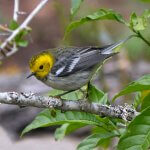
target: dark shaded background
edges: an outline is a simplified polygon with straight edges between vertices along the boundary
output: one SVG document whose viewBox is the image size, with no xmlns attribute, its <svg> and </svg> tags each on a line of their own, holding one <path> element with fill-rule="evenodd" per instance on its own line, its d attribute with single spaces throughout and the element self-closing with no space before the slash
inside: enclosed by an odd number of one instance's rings
<svg viewBox="0 0 150 150">
<path fill-rule="evenodd" d="M 20 48 L 18 52 L 12 56 L 4 60 L 0 66 L 0 91 L 18 91 L 16 92 L 24 91 L 29 92 L 29 91 L 43 94 L 48 92 L 51 89 L 34 78 L 25 79 L 29 72 L 28 62 L 31 56 L 43 50 L 63 45 L 73 45 L 78 46 L 97 45 L 99 46 L 109 44 L 124 38 L 131 34 L 132 34 L 127 27 L 114 21 L 97 21 L 83 25 L 77 29 L 74 30 L 68 37 L 65 43 L 62 41 L 65 29 L 65 28 L 70 21 L 70 0 L 50 0 L 46 6 L 39 12 L 29 25 L 32 29 L 31 35 L 28 38 L 30 42 L 28 47 L 24 48 Z M 89 128 L 82 129 L 76 133 L 60 142 L 55 142 L 52 134 L 55 128 L 50 128 L 36 131 L 31 133 L 22 140 L 18 139 L 20 132 L 36 115 L 42 109 L 32 108 L 25 108 L 21 109 L 16 106 L 0 105 L 0 149 L 7 150 L 11 148 L 16 150 L 28 148 L 38 150 L 42 149 L 46 150 L 50 148 L 59 150 L 60 149 L 75 149 L 75 145 L 81 141 L 89 132 Z M 102 69 L 98 74 L 94 81 L 94 83 L 104 91 L 108 93 L 110 98 L 123 87 L 131 81 L 140 77 L 141 76 L 150 72 L 150 48 L 142 41 L 140 39 L 134 38 L 124 45 L 120 54 L 109 60 L 105 63 Z M 128 20 L 131 12 L 135 12 L 140 15 L 145 9 L 150 7 L 150 3 L 144 3 L 139 0 L 132 0 L 134 1 L 126 0 L 85 0 L 80 9 L 77 15 L 74 19 L 78 19 L 83 16 L 90 14 L 100 8 L 109 8 L 119 12 Z M 0 25 L 9 24 L 11 19 L 12 21 L 14 1 L 12 0 L 0 0 Z M 27 12 L 27 14 L 19 17 L 20 24 L 36 6 L 40 2 L 37 0 L 20 0 L 20 10 Z M 127 102 L 130 103 L 134 102 L 132 96 L 127 96 L 117 101 L 121 103 Z M 150 32 L 149 27 L 141 33 L 150 41 Z M 4 37 L 0 36 L 1 41 Z"/>
</svg>

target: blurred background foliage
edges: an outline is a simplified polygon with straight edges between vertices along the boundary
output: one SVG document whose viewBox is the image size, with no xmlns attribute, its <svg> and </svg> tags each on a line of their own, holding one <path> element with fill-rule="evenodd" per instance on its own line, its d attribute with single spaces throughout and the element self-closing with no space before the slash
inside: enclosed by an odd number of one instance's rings
<svg viewBox="0 0 150 150">
<path fill-rule="evenodd" d="M 111 9 L 121 14 L 125 19 L 129 21 L 131 13 L 134 12 L 139 16 L 143 13 L 145 9 L 150 9 L 150 0 L 87 0 L 81 1 L 81 5 L 80 8 L 76 14 L 71 16 L 70 12 L 71 4 L 71 0 L 51 0 L 38 14 L 31 22 L 30 27 L 32 28 L 32 32 L 28 35 L 29 43 L 28 47 L 20 47 L 18 52 L 2 62 L 0 69 L 0 91 L 30 91 L 40 93 L 47 93 L 51 89 L 34 78 L 28 80 L 24 79 L 29 72 L 28 62 L 31 56 L 43 50 L 64 45 L 81 46 L 94 45 L 101 46 L 115 42 L 124 38 L 134 33 L 126 26 L 116 21 L 109 20 L 95 21 L 84 24 L 75 29 L 66 37 L 65 41 L 63 40 L 65 31 L 68 24 L 72 21 L 78 20 L 100 9 Z M 94 81 L 98 87 L 109 94 L 110 98 L 123 87 L 132 81 L 150 72 L 150 47 L 139 38 L 133 38 L 124 44 L 120 54 L 107 61 L 97 75 L 96 79 Z M 30 111 L 31 115 L 27 115 L 24 120 L 17 118 L 22 118 L 29 110 L 23 112 L 16 107 L 8 106 L 6 113 L 14 111 L 18 112 L 16 119 L 2 119 L 6 117 L 1 105 L 0 118 L 1 125 L 13 132 L 19 132 L 25 125 L 29 123 L 40 110 Z M 0 25 L 9 24 L 12 19 L 14 2 L 13 0 L 0 0 Z M 19 24 L 23 21 L 31 11 L 32 11 L 40 1 L 32 0 L 20 1 L 20 10 L 26 12 L 26 14 L 19 16 Z M 150 42 L 150 24 L 146 29 L 141 32 L 144 37 Z M 0 35 L 0 42 L 2 42 L 7 36 Z M 129 103 L 133 102 L 132 95 L 123 100 L 130 99 Z"/>
<path fill-rule="evenodd" d="M 57 0 L 51 0 L 40 12 L 32 21 L 30 25 L 32 31 L 30 35 L 28 35 L 29 42 L 28 46 L 23 48 L 19 48 L 19 51 L 8 59 L 5 59 L 2 64 L 0 70 L 4 74 L 9 72 L 14 74 L 18 72 L 24 73 L 29 71 L 28 66 L 28 62 L 31 56 L 38 52 L 42 51 L 42 50 L 60 46 L 63 45 L 68 45 L 81 46 L 94 45 L 101 46 L 112 43 L 119 40 L 123 39 L 129 35 L 133 34 L 128 27 L 123 24 L 116 22 L 118 21 L 107 20 L 93 21 L 80 26 L 72 31 L 67 37 L 64 42 L 63 39 L 66 27 L 72 21 L 78 20 L 83 17 L 88 15 L 100 9 L 111 9 L 115 11 L 120 13 L 125 19 L 129 21 L 130 16 L 132 12 L 136 12 L 137 15 L 141 15 L 145 9 L 149 8 L 150 3 L 146 3 L 140 0 L 127 1 L 125 0 L 120 1 L 118 0 L 114 0 L 113 2 L 109 0 L 101 1 L 103 0 L 92 0 L 94 1 L 86 0 L 82 1 L 79 10 L 75 14 L 71 15 L 71 2 L 70 0 L 65 0 L 61 1 Z M 121 61 L 122 67 L 127 67 L 122 69 L 127 71 L 134 68 L 132 65 L 137 65 L 137 62 L 148 63 L 150 56 L 150 51 L 148 46 L 140 38 L 134 38 L 128 42 L 123 46 L 125 47 L 121 54 L 113 59 L 116 60 Z M 0 10 L 1 24 L 9 24 L 10 20 L 12 20 L 13 8 L 13 1 L 0 0 Z M 28 1 L 21 1 L 20 6 L 20 10 L 26 12 L 26 15 L 19 16 L 19 23 L 21 23 L 33 9 L 38 4 L 37 0 L 32 0 L 32 4 Z M 136 79 L 136 76 L 128 77 L 128 72 L 126 78 L 124 74 L 123 84 L 120 88 L 133 79 Z M 146 39 L 150 39 L 149 27 L 147 27 L 142 33 Z M 104 65 L 104 75 L 105 71 L 110 72 L 106 70 L 111 70 L 111 65 Z M 120 64 L 116 62 L 113 66 L 120 69 Z M 135 70 L 143 75 L 144 74 L 141 66 L 140 70 Z M 119 70 L 118 75 L 122 76 L 122 74 Z M 1 36 L 1 40 L 7 37 Z M 124 54 L 125 58 L 123 58 L 120 56 Z M 107 61 L 112 63 L 112 60 Z M 104 87 L 108 87 L 106 84 Z"/>
<path fill-rule="evenodd" d="M 5 61 L 5 65 L 11 62 L 15 63 L 15 61 L 19 64 L 25 66 L 22 68 L 27 69 L 28 61 L 31 56 L 37 52 L 46 49 L 59 46 L 64 44 L 62 40 L 64 35 L 65 28 L 71 22 L 70 9 L 71 5 L 70 0 L 62 0 L 64 1 L 54 0 L 56 1 L 51 0 L 46 6 L 32 21 L 30 25 L 33 30 L 29 38 L 31 38 L 30 43 L 28 47 L 24 48 L 17 53 L 8 60 Z M 66 38 L 65 44 L 70 45 L 82 46 L 89 45 L 96 45 L 100 46 L 112 42 L 119 40 L 131 34 L 131 33 L 127 27 L 115 21 L 111 21 L 97 21 L 85 24 L 72 31 L 70 35 Z M 131 12 L 135 12 L 139 15 L 146 9 L 148 9 L 150 4 L 148 3 L 144 3 L 139 0 L 128 1 L 124 0 L 121 1 L 117 0 L 112 1 L 106 0 L 105 1 L 99 0 L 89 1 L 91 0 L 86 0 L 82 3 L 77 15 L 71 20 L 77 20 L 87 15 L 91 14 L 95 11 L 101 8 L 113 9 L 123 15 L 123 17 L 128 21 L 130 16 Z M 144 59 L 149 60 L 150 54 L 147 45 L 139 39 L 134 38 L 126 44 L 127 49 L 127 53 L 131 61 L 137 61 L 140 59 Z M 1 2 L 0 8 L 1 24 L 8 24 L 12 18 L 13 10 L 13 1 L 0 0 L 0 4 Z M 37 0 L 32 0 L 32 6 L 30 1 L 21 1 L 21 10 L 28 13 L 19 17 L 19 22 L 22 22 L 34 7 L 38 4 Z M 145 37 L 149 38 L 149 27 L 144 31 L 142 32 Z"/>
</svg>

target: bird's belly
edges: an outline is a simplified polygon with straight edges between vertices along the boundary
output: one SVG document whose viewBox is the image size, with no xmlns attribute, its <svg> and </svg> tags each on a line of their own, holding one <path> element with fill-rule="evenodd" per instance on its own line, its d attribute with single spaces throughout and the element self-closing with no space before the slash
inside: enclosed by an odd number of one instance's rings
<svg viewBox="0 0 150 150">
<path fill-rule="evenodd" d="M 88 83 L 92 76 L 91 71 L 81 71 L 83 72 L 78 72 L 78 73 L 63 77 L 57 77 L 51 74 L 47 77 L 47 80 L 43 81 L 44 83 L 53 88 L 56 89 L 67 91 L 75 90 L 78 89 L 83 86 L 87 83 Z"/>
</svg>

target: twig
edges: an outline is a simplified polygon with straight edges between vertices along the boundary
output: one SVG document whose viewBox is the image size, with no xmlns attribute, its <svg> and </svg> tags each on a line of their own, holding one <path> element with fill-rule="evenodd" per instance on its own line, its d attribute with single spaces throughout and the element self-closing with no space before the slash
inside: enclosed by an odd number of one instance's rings
<svg viewBox="0 0 150 150">
<path fill-rule="evenodd" d="M 4 33 L 0 33 L 0 36 L 7 36 L 11 34 L 9 33 L 2 32 Z"/>
<path fill-rule="evenodd" d="M 139 38 L 140 38 L 149 46 L 150 46 L 150 42 L 146 40 L 140 32 L 137 33 L 137 34 Z"/>
<path fill-rule="evenodd" d="M 63 111 L 79 111 L 86 112 L 99 115 L 102 117 L 108 116 L 106 117 L 118 118 L 123 119 L 127 121 L 131 121 L 134 117 L 138 115 L 138 112 L 128 105 L 122 106 L 111 106 L 94 103 L 90 103 L 85 100 L 76 100 L 78 101 L 70 100 L 64 100 L 53 97 L 39 96 L 38 96 L 33 93 L 21 93 L 21 94 L 14 92 L 3 92 L 5 93 L 0 93 L 0 103 L 7 104 L 11 104 L 21 106 L 32 106 L 42 108 L 54 108 L 59 109 Z"/>
<path fill-rule="evenodd" d="M 17 23 L 18 19 L 19 5 L 19 0 L 14 0 L 14 10 L 13 21 L 14 19 Z M 12 47 L 11 53 L 15 53 L 18 49 L 15 42 L 13 44 L 13 49 Z"/>
<path fill-rule="evenodd" d="M 135 31 L 134 29 L 132 30 L 136 35 L 134 36 L 138 37 L 144 41 L 148 46 L 150 46 L 150 42 L 146 40 L 140 32 L 141 31 Z"/>
<path fill-rule="evenodd" d="M 2 25 L 0 25 L 0 30 L 12 33 L 13 31 L 6 27 Z"/>
<path fill-rule="evenodd" d="M 19 8 L 19 0 L 14 0 L 14 13 L 13 18 L 16 22 L 18 20 L 18 16 Z"/>
<path fill-rule="evenodd" d="M 14 39 L 18 33 L 20 33 L 21 30 L 25 29 L 30 22 L 33 18 L 43 7 L 48 1 L 49 0 L 42 0 L 39 4 L 31 13 L 17 29 L 13 31 L 13 33 L 2 43 L 0 47 L 2 51 L 6 46 L 6 45 Z M 11 55 L 17 51 L 13 52 L 11 50 L 11 53 L 7 53 L 6 55 L 7 57 Z M 0 58 L 1 59 L 3 59 L 3 57 Z"/>
</svg>

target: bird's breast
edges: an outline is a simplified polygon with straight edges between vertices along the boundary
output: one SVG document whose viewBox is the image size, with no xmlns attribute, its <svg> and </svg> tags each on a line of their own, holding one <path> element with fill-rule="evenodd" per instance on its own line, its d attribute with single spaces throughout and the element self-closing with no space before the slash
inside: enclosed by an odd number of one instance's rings
<svg viewBox="0 0 150 150">
<path fill-rule="evenodd" d="M 55 89 L 57 89 L 65 91 L 69 91 L 78 89 L 83 86 L 87 83 L 88 83 L 92 76 L 92 75 L 91 71 L 83 71 L 75 73 L 74 74 L 62 77 L 58 77 L 53 75 L 54 74 L 49 74 L 46 79 L 42 80 L 42 82 L 43 82 L 47 85 Z"/>
</svg>

